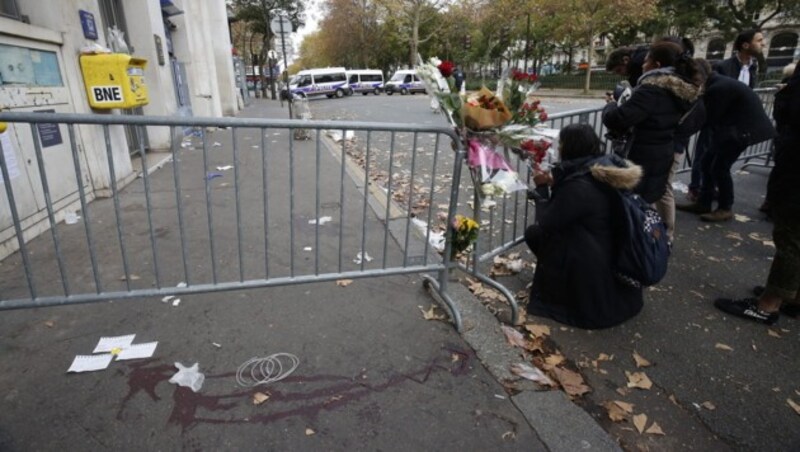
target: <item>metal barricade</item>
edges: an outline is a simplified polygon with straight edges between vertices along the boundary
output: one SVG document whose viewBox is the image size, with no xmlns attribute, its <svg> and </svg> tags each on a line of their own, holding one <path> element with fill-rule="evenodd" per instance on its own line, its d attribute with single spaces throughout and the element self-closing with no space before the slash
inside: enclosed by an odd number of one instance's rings
<svg viewBox="0 0 800 452">
<path fill-rule="evenodd" d="M 417 273 L 445 304 L 456 327 L 461 330 L 461 318 L 446 290 L 451 260 L 441 258 L 434 249 L 449 257 L 449 245 L 433 224 L 443 231 L 453 221 L 460 185 L 436 182 L 444 173 L 451 181 L 459 181 L 465 154 L 461 142 L 450 128 L 429 126 L 359 122 L 230 118 L 182 118 L 33 113 L 0 113 L 0 121 L 7 121 L 20 134 L 32 135 L 40 180 L 32 181 L 43 194 L 49 233 L 29 238 L 15 203 L 21 193 L 13 191 L 4 155 L 0 149 L 4 196 L 0 198 L 0 208 L 7 199 L 17 251 L 4 260 L 0 273 L 0 310 L 220 291 Z M 56 175 L 46 172 L 38 126 L 42 122 L 67 128 L 82 220 L 73 225 L 59 224 L 64 214 L 55 209 L 49 184 Z M 148 169 L 158 154 L 139 150 L 142 172 L 124 188 L 117 183 L 124 175 L 116 174 L 110 129 L 120 124 L 142 129 L 168 128 L 173 141 L 159 172 Z M 76 144 L 76 127 L 102 128 L 110 182 L 110 197 L 89 202 L 93 191 L 84 184 L 84 153 Z M 296 129 L 310 130 L 311 140 L 295 141 L 292 136 Z M 203 132 L 180 140 L 178 131 L 187 126 Z M 434 206 L 446 214 L 433 217 Z"/>
</svg>

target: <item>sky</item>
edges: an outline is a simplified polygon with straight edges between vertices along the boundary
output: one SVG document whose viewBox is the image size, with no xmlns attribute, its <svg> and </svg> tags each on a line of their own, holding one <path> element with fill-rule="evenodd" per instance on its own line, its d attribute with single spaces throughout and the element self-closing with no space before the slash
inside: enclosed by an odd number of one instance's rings
<svg viewBox="0 0 800 452">
<path fill-rule="evenodd" d="M 296 54 L 299 50 L 300 44 L 305 36 L 318 30 L 318 24 L 321 19 L 321 15 L 320 8 L 321 0 L 309 0 L 306 4 L 306 21 L 305 26 L 301 27 L 294 36 L 293 43 Z"/>
</svg>

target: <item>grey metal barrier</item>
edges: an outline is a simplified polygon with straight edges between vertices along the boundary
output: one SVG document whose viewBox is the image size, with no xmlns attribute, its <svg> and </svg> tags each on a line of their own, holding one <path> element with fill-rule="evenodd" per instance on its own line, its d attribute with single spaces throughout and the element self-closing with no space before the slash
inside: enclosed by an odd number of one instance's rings
<svg viewBox="0 0 800 452">
<path fill-rule="evenodd" d="M 15 309 L 150 297 L 161 297 L 208 292 L 418 273 L 446 306 L 457 329 L 461 330 L 461 317 L 447 292 L 448 274 L 454 264 L 436 253 L 450 256 L 450 242 L 443 240 L 458 205 L 459 183 L 441 184 L 442 177 L 459 182 L 465 153 L 459 137 L 448 127 L 339 121 L 186 118 L 3 112 L 0 120 L 13 125 L 17 135 L 31 136 L 40 180 L 31 180 L 43 194 L 44 216 L 49 232 L 34 238 L 26 237 L 26 218 L 22 218 L 16 203 L 22 193 L 13 189 L 4 152 L 0 148 L 0 165 L 10 216 L 18 250 L 0 265 L 0 309 Z M 47 167 L 37 123 L 55 124 L 67 131 L 71 165 L 57 171 L 75 178 L 81 220 L 73 224 L 61 223 L 63 212 L 57 209 L 51 186 L 57 175 Z M 141 167 L 138 179 L 120 187 L 111 136 L 117 125 L 131 125 L 137 130 L 167 128 L 172 139 L 167 153 L 138 151 Z M 85 183 L 85 152 L 76 145 L 76 135 L 84 128 L 100 128 L 110 184 L 109 198 L 94 198 L 91 185 Z M 188 126 L 198 131 L 181 140 L 179 132 Z M 293 131 L 308 130 L 308 140 L 297 140 Z M 154 171 L 151 165 L 159 157 L 162 170 Z"/>
</svg>

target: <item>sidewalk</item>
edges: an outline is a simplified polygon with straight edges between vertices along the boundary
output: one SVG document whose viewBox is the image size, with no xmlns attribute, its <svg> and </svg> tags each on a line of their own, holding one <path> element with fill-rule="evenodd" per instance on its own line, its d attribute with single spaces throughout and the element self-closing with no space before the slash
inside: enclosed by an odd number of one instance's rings
<svg viewBox="0 0 800 452">
<path fill-rule="evenodd" d="M 483 364 L 470 345 L 480 341 L 498 346 L 499 324 L 476 303 L 472 305 L 470 343 L 465 342 L 448 323 L 424 320 L 419 308 L 428 309 L 434 301 L 421 286 L 419 275 L 356 280 L 344 288 L 331 282 L 185 296 L 177 307 L 155 298 L 0 313 L 0 347 L 5 365 L 0 377 L 0 450 L 174 450 L 178 449 L 211 450 L 569 450 L 589 446 L 596 450 L 614 450 L 614 445 L 587 414 L 570 403 L 561 392 L 522 392 L 512 397 Z M 162 284 L 177 284 L 183 277 L 172 187 L 173 161 L 150 175 L 159 256 L 162 261 Z M 89 354 L 100 337 L 136 333 L 136 342 L 159 341 L 153 359 L 116 362 L 102 372 L 65 374 L 75 354 Z M 179 159 L 189 244 L 203 242 L 210 234 L 206 225 L 202 154 L 195 150 L 182 150 Z M 230 172 L 214 180 L 213 203 L 219 233 L 216 260 L 221 275 L 236 276 L 238 255 L 235 236 L 230 236 L 230 222 L 235 215 Z M 265 264 L 259 233 L 263 218 L 255 206 L 261 202 L 259 187 L 242 185 L 242 216 L 247 272 L 261 265 L 279 274 L 287 258 L 277 253 Z M 296 354 L 300 361 L 297 370 L 286 379 L 258 389 L 238 387 L 235 377 L 238 366 L 249 359 L 281 352 Z M 126 187 L 120 199 L 132 262 L 148 262 L 149 247 L 144 194 L 139 181 Z M 259 130 L 245 130 L 240 136 L 241 180 L 261 179 L 260 154 L 248 148 L 259 139 Z M 29 243 L 42 286 L 58 287 L 45 235 Z M 104 199 L 90 204 L 95 235 L 114 244 L 112 200 Z M 177 361 L 189 366 L 196 362 L 207 378 L 199 393 L 168 383 Z M 67 258 L 81 263 L 81 228 L 60 224 L 59 229 Z M 230 163 L 231 142 L 227 130 L 213 133 L 209 142 L 220 142 L 212 151 L 209 168 Z M 18 275 L 19 255 L 0 264 L 0 290 L 16 291 L 24 282 Z M 285 118 L 289 114 L 271 100 L 253 103 L 241 116 Z M 280 250 L 290 233 L 285 216 L 274 215 L 269 222 L 269 234 Z M 210 274 L 210 260 L 200 245 L 189 249 L 194 278 Z M 102 247 L 100 267 L 106 275 L 124 274 L 112 245 Z M 309 234 L 308 218 L 315 218 L 310 206 L 297 206 L 294 231 L 300 239 Z M 330 154 L 323 152 L 322 183 L 336 183 L 339 165 Z M 270 197 L 286 199 L 286 171 L 271 184 Z M 296 158 L 296 173 L 309 181 L 314 158 Z M 154 272 L 145 265 L 131 270 L 139 276 L 138 285 L 154 285 Z M 338 195 L 325 201 L 323 215 L 338 216 Z M 295 142 L 295 156 L 310 155 L 314 141 Z M 279 149 L 270 164 L 285 168 L 289 157 L 285 149 Z M 76 265 L 81 283 L 90 286 L 91 273 Z M 270 398 L 256 407 L 252 398 L 259 390 Z M 327 224 L 322 239 L 333 237 L 337 221 Z M 347 184 L 346 199 L 360 197 L 353 184 Z M 481 360 L 492 360 L 487 347 L 478 347 Z M 501 339 L 497 355 L 512 353 Z M 302 265 L 312 265 L 313 258 L 297 254 Z M 376 218 L 370 216 L 368 227 L 383 228 Z M 297 190 L 311 190 L 312 184 L 299 184 Z"/>
</svg>

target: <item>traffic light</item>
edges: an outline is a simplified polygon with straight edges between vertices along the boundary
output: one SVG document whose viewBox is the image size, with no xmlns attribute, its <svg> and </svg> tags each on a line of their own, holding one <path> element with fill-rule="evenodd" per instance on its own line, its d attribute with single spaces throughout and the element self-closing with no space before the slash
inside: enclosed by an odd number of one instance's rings
<svg viewBox="0 0 800 452">
<path fill-rule="evenodd" d="M 468 50 L 471 48 L 471 37 L 468 33 L 464 38 L 464 47 L 467 51 Z"/>
</svg>

